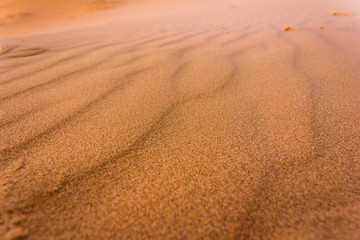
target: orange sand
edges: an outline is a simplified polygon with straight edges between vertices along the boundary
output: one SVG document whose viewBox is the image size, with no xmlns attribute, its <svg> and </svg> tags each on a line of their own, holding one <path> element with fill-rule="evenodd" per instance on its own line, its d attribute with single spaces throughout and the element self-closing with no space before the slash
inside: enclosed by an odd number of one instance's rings
<svg viewBox="0 0 360 240">
<path fill-rule="evenodd" d="M 360 239 L 360 3 L 348 0 L 268 0 L 245 1 L 225 0 L 167 1 L 163 0 L 109 1 L 49 1 L 3 0 L 0 5 L 0 239 L 313 239 Z M 283 31 L 290 26 L 292 31 Z"/>
</svg>

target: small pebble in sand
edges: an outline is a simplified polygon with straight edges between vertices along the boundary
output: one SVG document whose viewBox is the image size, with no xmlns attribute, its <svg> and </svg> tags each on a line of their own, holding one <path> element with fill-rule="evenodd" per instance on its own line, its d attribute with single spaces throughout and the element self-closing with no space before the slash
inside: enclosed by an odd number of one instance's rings
<svg viewBox="0 0 360 240">
<path fill-rule="evenodd" d="M 286 31 L 291 31 L 295 30 L 295 29 L 291 27 L 287 27 L 283 30 Z"/>
<path fill-rule="evenodd" d="M 350 16 L 353 14 L 347 13 L 343 13 L 335 12 L 331 15 L 334 16 Z"/>
</svg>

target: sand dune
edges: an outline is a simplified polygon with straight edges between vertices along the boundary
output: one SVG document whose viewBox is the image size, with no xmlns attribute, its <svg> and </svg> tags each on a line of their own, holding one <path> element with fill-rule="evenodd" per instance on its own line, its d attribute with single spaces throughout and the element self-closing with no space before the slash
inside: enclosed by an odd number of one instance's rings
<svg viewBox="0 0 360 240">
<path fill-rule="evenodd" d="M 30 9 L 25 1 L 4 2 L 0 16 L 11 14 L 10 8 L 32 12 L 33 23 L 8 23 L 0 43 L 0 239 L 281 239 L 360 239 L 360 49 L 358 45 L 360 38 L 359 7 L 355 1 L 283 1 L 169 1 L 155 0 L 151 1 L 64 1 L 60 11 L 50 17 L 33 9 L 50 8 L 42 2 Z M 77 14 L 76 19 L 70 19 L 70 12 Z M 31 31 L 21 29 L 31 24 Z"/>
</svg>

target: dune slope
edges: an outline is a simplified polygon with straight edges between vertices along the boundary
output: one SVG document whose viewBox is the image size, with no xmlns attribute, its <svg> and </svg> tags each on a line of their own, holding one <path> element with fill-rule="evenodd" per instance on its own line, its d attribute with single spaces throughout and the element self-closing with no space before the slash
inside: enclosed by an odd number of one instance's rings
<svg viewBox="0 0 360 240">
<path fill-rule="evenodd" d="M 252 1 L 157 1 L 137 1 L 122 7 L 109 3 L 109 9 L 100 11 L 104 5 L 91 5 L 101 12 L 85 14 L 61 31 L 54 31 L 57 27 L 33 26 L 39 34 L 26 32 L 21 36 L 21 27 L 8 25 L 9 37 L 0 39 L 0 239 L 242 239 L 360 239 L 360 49 L 358 44 L 360 37 L 359 12 L 355 2 L 331 1 L 324 2 L 275 0 L 270 3 L 264 0 Z"/>
</svg>

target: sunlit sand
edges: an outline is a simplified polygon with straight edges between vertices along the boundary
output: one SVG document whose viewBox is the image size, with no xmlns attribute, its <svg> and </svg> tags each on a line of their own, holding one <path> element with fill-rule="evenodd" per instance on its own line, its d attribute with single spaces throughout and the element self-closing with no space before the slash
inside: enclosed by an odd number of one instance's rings
<svg viewBox="0 0 360 240">
<path fill-rule="evenodd" d="M 40 1 L 20 0 L 5 0 L 0 2 L 0 239 L 317 239 L 360 240 L 360 4 L 354 0 L 304 1 L 286 0 L 183 0 L 112 0 Z"/>
</svg>

